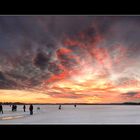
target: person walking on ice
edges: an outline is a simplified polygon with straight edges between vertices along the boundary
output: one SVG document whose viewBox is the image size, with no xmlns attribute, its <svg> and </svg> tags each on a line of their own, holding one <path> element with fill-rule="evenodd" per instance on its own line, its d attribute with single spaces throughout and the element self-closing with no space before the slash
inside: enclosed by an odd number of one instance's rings
<svg viewBox="0 0 140 140">
<path fill-rule="evenodd" d="M 26 106 L 24 104 L 23 109 L 25 113 L 26 111 Z"/>
<path fill-rule="evenodd" d="M 15 111 L 17 111 L 17 105 L 15 105 Z"/>
<path fill-rule="evenodd" d="M 1 103 L 0 106 L 0 111 L 3 115 L 3 107 Z"/>
<path fill-rule="evenodd" d="M 59 110 L 61 110 L 61 105 L 59 105 Z"/>
<path fill-rule="evenodd" d="M 31 104 L 29 108 L 30 114 L 31 115 L 33 115 L 33 105 Z"/>
<path fill-rule="evenodd" d="M 14 105 L 12 105 L 12 113 L 14 110 Z"/>
</svg>

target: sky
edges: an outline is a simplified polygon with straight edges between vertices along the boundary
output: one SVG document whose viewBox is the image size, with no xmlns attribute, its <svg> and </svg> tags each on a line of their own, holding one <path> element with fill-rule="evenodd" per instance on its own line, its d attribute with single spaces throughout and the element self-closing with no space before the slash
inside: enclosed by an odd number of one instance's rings
<svg viewBox="0 0 140 140">
<path fill-rule="evenodd" d="M 0 16 L 0 102 L 14 102 L 37 103 L 107 103 L 130 102 L 140 102 L 140 48 L 140 16 L 59 16 L 43 16 Z"/>
</svg>

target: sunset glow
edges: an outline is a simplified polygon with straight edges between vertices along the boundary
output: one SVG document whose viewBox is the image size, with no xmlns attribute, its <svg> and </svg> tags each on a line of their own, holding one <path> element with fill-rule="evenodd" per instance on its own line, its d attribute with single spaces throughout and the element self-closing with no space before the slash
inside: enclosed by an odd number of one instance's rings
<svg viewBox="0 0 140 140">
<path fill-rule="evenodd" d="M 140 55 L 140 51 L 139 47 L 140 43 L 140 31 L 139 27 L 140 21 L 140 17 L 111 17 L 107 16 L 103 17 L 89 16 L 71 16 L 73 17 L 65 16 L 45 16 L 41 17 L 37 16 L 33 17 L 21 17 L 0 17 L 0 34 L 2 37 L 0 40 L 0 102 L 15 102 L 38 103 L 110 103 L 127 102 L 131 101 L 136 102 L 140 101 Z"/>
</svg>

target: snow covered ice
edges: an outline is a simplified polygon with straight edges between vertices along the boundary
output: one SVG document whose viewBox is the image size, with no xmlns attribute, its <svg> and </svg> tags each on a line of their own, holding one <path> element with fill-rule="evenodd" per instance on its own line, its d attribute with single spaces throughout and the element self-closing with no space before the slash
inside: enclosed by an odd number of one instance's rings
<svg viewBox="0 0 140 140">
<path fill-rule="evenodd" d="M 17 108 L 17 112 L 13 112 L 11 111 L 11 107 L 8 105 L 3 105 L 4 114 L 0 114 L 0 124 L 140 124 L 140 106 L 136 105 L 77 105 L 76 109 L 73 105 L 62 105 L 62 106 L 61 110 L 58 109 L 59 105 L 34 105 L 34 114 L 30 115 L 29 111 L 29 107 L 27 104 L 26 108 L 26 112 L 23 111 L 23 106 L 18 104 Z M 40 107 L 40 110 L 37 110 L 37 107 Z"/>
</svg>

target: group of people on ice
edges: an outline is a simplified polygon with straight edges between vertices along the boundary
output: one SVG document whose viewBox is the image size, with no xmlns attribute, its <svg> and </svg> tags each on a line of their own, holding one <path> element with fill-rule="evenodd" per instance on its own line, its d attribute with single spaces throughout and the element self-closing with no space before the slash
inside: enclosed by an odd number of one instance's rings
<svg viewBox="0 0 140 140">
<path fill-rule="evenodd" d="M 33 115 L 33 106 L 32 103 L 29 107 L 30 115 Z M 12 109 L 13 113 L 15 111 L 17 111 L 17 105 L 12 105 Z M 3 113 L 3 107 L 1 103 L 0 105 L 0 113 L 4 114 Z M 26 105 L 23 105 L 23 109 L 25 113 L 26 111 Z M 61 110 L 61 106 L 62 107 L 60 104 L 58 109 Z M 37 107 L 37 110 L 40 110 L 40 107 Z M 74 104 L 74 107 L 76 107 L 76 104 Z M 10 106 L 11 106 L 11 105 L 10 104 Z"/>
<path fill-rule="evenodd" d="M 32 103 L 29 107 L 30 115 L 33 115 L 33 106 Z M 17 105 L 12 105 L 12 112 L 17 111 Z M 0 105 L 0 113 L 4 114 L 3 113 L 3 107 L 1 103 Z M 26 112 L 26 106 L 24 104 L 23 107 L 24 112 Z M 11 105 L 10 106 L 11 108 Z"/>
<path fill-rule="evenodd" d="M 17 105 L 12 105 L 12 111 L 14 111 L 12 112 L 17 111 Z"/>
<path fill-rule="evenodd" d="M 33 115 L 33 106 L 32 103 L 29 107 L 30 115 Z M 23 107 L 24 112 L 26 112 L 26 106 L 24 104 Z"/>
<path fill-rule="evenodd" d="M 29 107 L 30 115 L 33 115 L 33 106 L 32 103 Z M 24 104 L 23 107 L 24 112 L 26 112 L 26 106 Z"/>
</svg>

